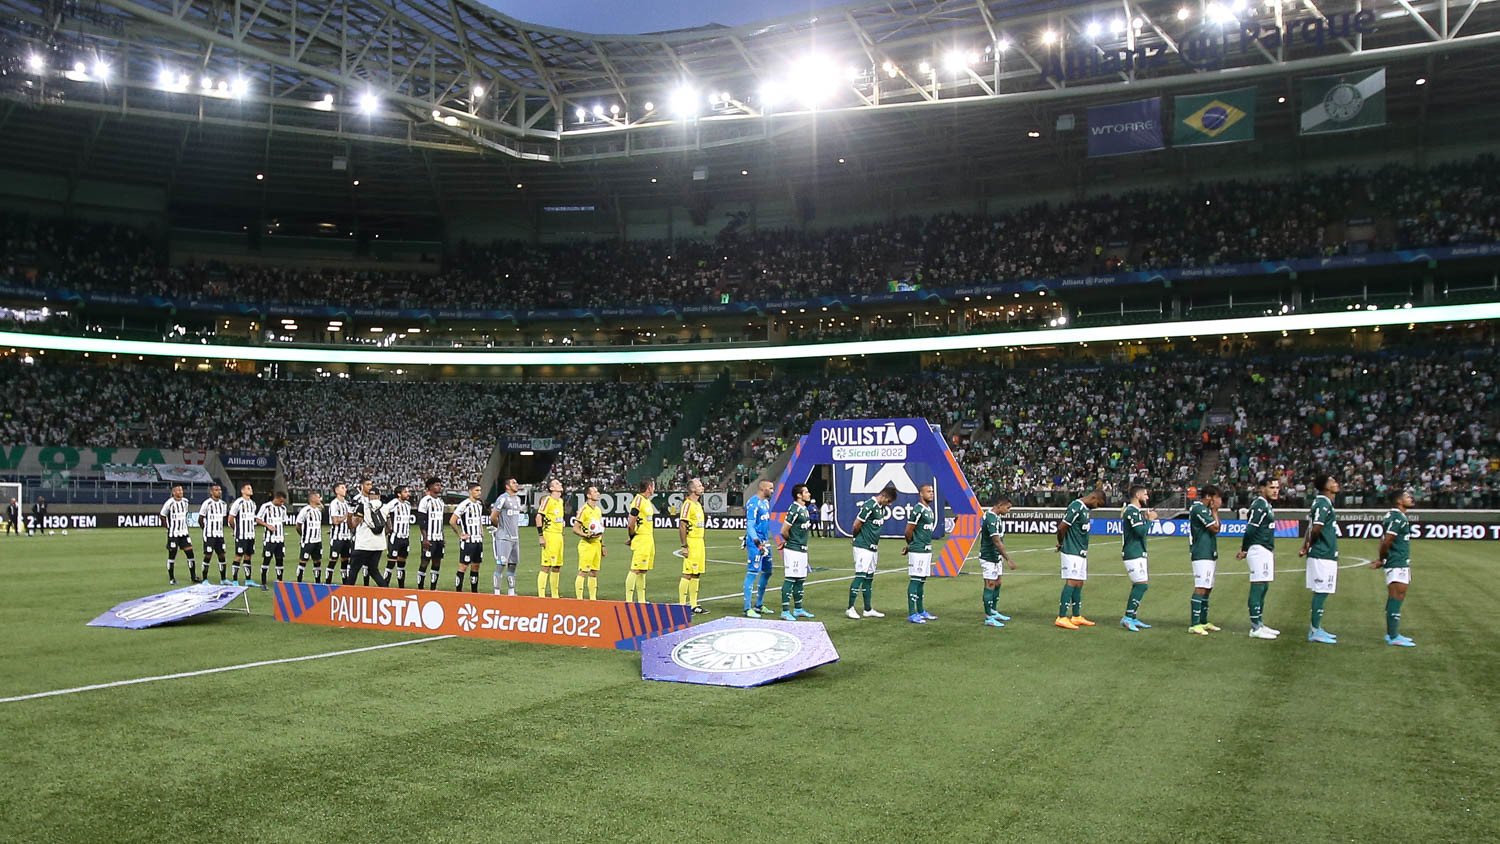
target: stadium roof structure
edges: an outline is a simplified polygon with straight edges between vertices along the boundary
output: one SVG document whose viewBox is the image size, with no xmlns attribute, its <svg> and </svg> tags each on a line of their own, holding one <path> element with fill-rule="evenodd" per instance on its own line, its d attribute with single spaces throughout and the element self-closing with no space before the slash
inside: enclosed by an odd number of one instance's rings
<svg viewBox="0 0 1500 844">
<path fill-rule="evenodd" d="M 754 176 L 752 164 L 775 158 L 782 174 L 857 154 L 864 172 L 890 175 L 960 161 L 1030 173 L 1051 154 L 1027 146 L 1026 130 L 1056 141 L 1053 117 L 1091 102 L 1214 88 L 1381 65 L 1393 67 L 1389 109 L 1396 115 L 1423 115 L 1438 102 L 1461 115 L 1495 107 L 1500 86 L 1493 49 L 1500 44 L 1500 3 L 1484 0 L 1267 0 L 1069 2 L 1065 0 L 912 0 L 854 5 L 739 27 L 712 26 L 644 35 L 595 35 L 527 24 L 469 0 L 101 0 L 89 4 L 46 0 L 0 0 L 1 152 L 11 165 L 223 194 L 246 186 L 214 183 L 210 169 L 236 179 L 280 163 L 310 195 L 347 183 L 349 167 L 398 176 L 388 201 L 423 204 L 440 215 L 447 204 L 492 200 L 518 190 L 549 202 L 648 190 L 668 159 L 719 165 L 715 174 Z M 1445 85 L 1413 86 L 1410 81 L 1440 73 Z"/>
</svg>

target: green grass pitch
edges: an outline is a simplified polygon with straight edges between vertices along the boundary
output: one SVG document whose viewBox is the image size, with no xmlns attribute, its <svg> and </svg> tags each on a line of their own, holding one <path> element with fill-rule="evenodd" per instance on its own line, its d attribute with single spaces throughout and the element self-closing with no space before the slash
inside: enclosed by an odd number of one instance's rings
<svg viewBox="0 0 1500 844">
<path fill-rule="evenodd" d="M 977 561 L 959 578 L 930 581 L 927 605 L 941 620 L 921 628 L 904 622 L 905 575 L 896 541 L 886 543 L 876 589 L 885 620 L 843 619 L 851 563 L 847 541 L 816 540 L 807 601 L 840 649 L 841 662 L 780 684 L 744 691 L 641 681 L 636 654 L 458 639 L 0 704 L 0 841 L 228 841 L 843 841 L 1500 841 L 1500 552 L 1488 542 L 1418 542 L 1404 629 L 1420 646 L 1407 651 L 1382 644 L 1384 585 L 1378 572 L 1346 568 L 1325 620 L 1341 641 L 1331 648 L 1304 641 L 1309 599 L 1291 542 L 1284 545 L 1266 616 L 1284 635 L 1273 643 L 1246 638 L 1244 564 L 1225 560 L 1211 611 L 1225 631 L 1205 640 L 1185 633 L 1191 581 L 1184 542 L 1153 542 L 1153 582 L 1141 615 L 1157 627 L 1135 635 L 1117 627 L 1128 589 L 1113 540 L 1097 540 L 1083 609 L 1100 627 L 1071 633 L 1051 627 L 1060 584 L 1049 537 L 1013 537 L 1019 571 L 1007 576 L 1000 607 L 1015 619 L 1004 631 L 981 627 Z M 0 538 L 0 697 L 356 648 L 410 637 L 274 622 L 270 597 L 256 592 L 251 616 L 222 613 L 162 630 L 88 629 L 84 623 L 115 603 L 165 588 L 160 530 L 104 530 L 28 539 Z M 739 610 L 740 565 L 711 562 L 703 590 L 715 617 Z M 663 552 L 649 584 L 654 599 L 676 600 L 676 560 Z M 735 535 L 710 535 L 710 560 L 742 560 Z M 607 597 L 623 593 L 624 561 L 606 559 Z M 1346 541 L 1344 563 L 1373 555 L 1373 542 Z M 534 586 L 534 554 L 519 583 Z M 563 588 L 571 592 L 571 544 Z"/>
</svg>

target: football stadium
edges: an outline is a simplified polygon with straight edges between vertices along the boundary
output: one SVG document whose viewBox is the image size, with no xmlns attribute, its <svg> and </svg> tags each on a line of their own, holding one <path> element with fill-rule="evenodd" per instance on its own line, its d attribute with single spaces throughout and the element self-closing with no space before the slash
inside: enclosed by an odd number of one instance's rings
<svg viewBox="0 0 1500 844">
<path fill-rule="evenodd" d="M 0 808 L 0 841 L 1025 841 L 1500 841 L 1500 3 L 1489 0 L 793 0 L 553 4 L 530 0 L 0 0 Z"/>
</svg>

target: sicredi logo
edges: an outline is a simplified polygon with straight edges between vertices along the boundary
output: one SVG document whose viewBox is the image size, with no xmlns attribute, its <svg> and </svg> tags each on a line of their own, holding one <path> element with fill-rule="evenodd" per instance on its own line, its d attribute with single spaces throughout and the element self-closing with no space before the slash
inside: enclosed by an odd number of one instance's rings
<svg viewBox="0 0 1500 844">
<path fill-rule="evenodd" d="M 329 596 L 328 603 L 331 623 L 353 623 L 435 630 L 441 628 L 445 619 L 445 613 L 441 604 L 435 601 L 419 602 L 419 596 L 414 594 L 396 598 L 344 597 L 335 593 Z"/>
<path fill-rule="evenodd" d="M 476 607 L 471 603 L 466 603 L 459 610 L 456 622 L 461 629 L 467 632 L 474 630 L 478 625 L 478 612 Z"/>
<path fill-rule="evenodd" d="M 685 669 L 714 673 L 726 673 L 759 670 L 785 662 L 800 652 L 802 645 L 798 638 L 784 631 L 754 627 L 745 627 L 710 632 L 691 637 L 678 644 L 671 653 L 672 661 Z"/>
</svg>

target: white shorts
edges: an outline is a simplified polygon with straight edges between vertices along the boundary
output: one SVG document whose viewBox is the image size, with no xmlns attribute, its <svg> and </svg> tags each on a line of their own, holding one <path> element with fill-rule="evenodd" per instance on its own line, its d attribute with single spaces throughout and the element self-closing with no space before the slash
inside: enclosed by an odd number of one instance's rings
<svg viewBox="0 0 1500 844">
<path fill-rule="evenodd" d="M 809 571 L 807 551 L 797 551 L 789 549 L 784 549 L 782 555 L 783 559 L 784 577 L 789 578 L 807 578 Z"/>
<path fill-rule="evenodd" d="M 1247 551 L 1246 561 L 1249 568 L 1249 582 L 1273 582 L 1275 577 L 1274 562 L 1274 553 L 1270 550 L 1258 545 L 1252 545 Z"/>
<path fill-rule="evenodd" d="M 1130 580 L 1134 584 L 1145 583 L 1148 581 L 1147 558 L 1141 557 L 1142 558 L 1129 559 L 1123 561 L 1126 572 Z"/>
<path fill-rule="evenodd" d="M 1385 581 L 1387 585 L 1394 583 L 1410 584 L 1410 566 L 1401 566 L 1399 567 L 1388 567 L 1383 569 L 1385 576 Z"/>
<path fill-rule="evenodd" d="M 855 547 L 853 551 L 854 568 L 857 574 L 875 574 L 878 562 L 878 551 Z"/>
<path fill-rule="evenodd" d="M 1319 559 L 1308 557 L 1306 563 L 1306 588 L 1316 593 L 1331 594 L 1336 592 L 1338 565 L 1337 560 Z"/>
<path fill-rule="evenodd" d="M 1193 560 L 1191 564 L 1192 568 L 1195 588 L 1212 589 L 1214 585 L 1216 570 L 1216 560 Z"/>
<path fill-rule="evenodd" d="M 1067 580 L 1087 580 L 1087 558 L 1083 556 L 1077 556 L 1066 554 L 1061 554 L 1061 578 Z"/>
<path fill-rule="evenodd" d="M 932 555 L 930 552 L 918 553 L 912 553 L 908 552 L 908 572 L 910 577 L 928 577 L 931 573 L 931 563 Z"/>
<path fill-rule="evenodd" d="M 990 562 L 981 559 L 982 578 L 987 581 L 998 580 L 1003 576 L 1004 565 L 1003 561 Z"/>
</svg>

